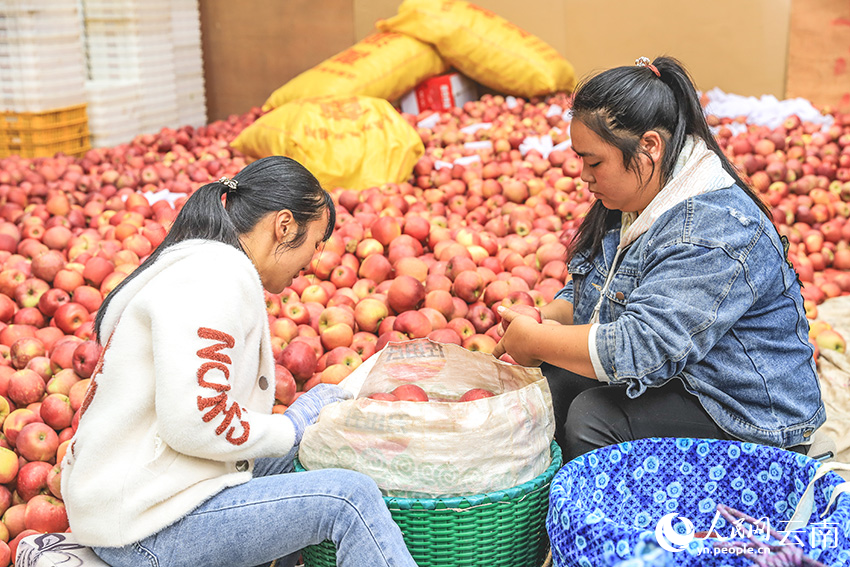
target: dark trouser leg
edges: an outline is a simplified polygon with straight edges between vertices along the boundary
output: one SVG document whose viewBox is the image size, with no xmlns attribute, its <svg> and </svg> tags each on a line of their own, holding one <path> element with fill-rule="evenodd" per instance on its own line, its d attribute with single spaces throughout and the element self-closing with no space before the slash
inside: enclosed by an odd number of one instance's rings
<svg viewBox="0 0 850 567">
<path fill-rule="evenodd" d="M 566 450 L 565 443 L 566 435 L 565 428 L 570 407 L 573 401 L 578 395 L 587 390 L 606 385 L 596 380 L 585 377 L 544 362 L 540 367 L 549 385 L 553 400 L 555 424 L 555 440 L 563 452 Z"/>
<path fill-rule="evenodd" d="M 661 387 L 648 389 L 639 397 L 633 399 L 626 396 L 626 386 L 609 385 L 585 391 L 578 395 L 570 406 L 565 429 L 564 458 L 565 462 L 594 449 L 627 441 L 652 437 L 681 437 L 723 439 L 734 439 L 717 425 L 702 407 L 695 395 L 688 393 L 680 379 L 674 378 Z"/>
</svg>

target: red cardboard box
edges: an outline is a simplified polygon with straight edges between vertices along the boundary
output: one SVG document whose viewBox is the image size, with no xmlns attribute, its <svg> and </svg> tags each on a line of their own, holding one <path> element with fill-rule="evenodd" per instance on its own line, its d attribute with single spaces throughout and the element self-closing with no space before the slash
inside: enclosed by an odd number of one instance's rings
<svg viewBox="0 0 850 567">
<path fill-rule="evenodd" d="M 475 82 L 459 73 L 455 72 L 426 79 L 401 98 L 400 105 L 403 112 L 416 115 L 425 110 L 444 111 L 461 106 L 466 102 L 478 99 L 477 88 Z"/>
</svg>

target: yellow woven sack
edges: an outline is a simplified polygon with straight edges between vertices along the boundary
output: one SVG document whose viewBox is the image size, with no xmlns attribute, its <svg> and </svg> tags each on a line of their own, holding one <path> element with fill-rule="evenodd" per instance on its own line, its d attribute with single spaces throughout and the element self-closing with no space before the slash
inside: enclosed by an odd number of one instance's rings
<svg viewBox="0 0 850 567">
<path fill-rule="evenodd" d="M 432 46 L 416 39 L 398 33 L 384 32 L 370 35 L 351 47 L 293 78 L 271 94 L 262 107 L 267 111 L 297 99 L 331 95 L 349 96 L 354 95 L 378 97 L 392 101 L 398 98 L 426 78 L 446 72 L 448 66 Z"/>
<path fill-rule="evenodd" d="M 558 91 L 572 92 L 576 83 L 574 70 L 571 64 L 553 48 L 545 42 L 490 11 L 461 0 L 405 0 L 394 17 L 376 22 L 378 29 L 406 34 L 435 46 L 445 61 L 472 79 L 499 92 L 525 97 L 546 95 Z"/>
<path fill-rule="evenodd" d="M 410 178 L 415 164 L 424 153 L 424 146 L 417 132 L 392 106 L 388 101 L 380 98 L 347 96 L 349 97 L 321 97 L 297 100 L 283 105 L 262 116 L 242 131 L 232 143 L 232 147 L 249 156 L 259 158 L 275 155 L 283 155 L 293 158 L 311 171 L 327 190 L 339 187 L 359 190 L 391 182 L 403 182 Z"/>
</svg>

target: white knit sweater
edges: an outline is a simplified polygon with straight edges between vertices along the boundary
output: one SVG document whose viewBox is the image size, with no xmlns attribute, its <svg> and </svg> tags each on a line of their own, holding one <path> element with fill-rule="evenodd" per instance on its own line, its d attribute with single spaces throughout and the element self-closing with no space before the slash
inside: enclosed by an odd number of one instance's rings
<svg viewBox="0 0 850 567">
<path fill-rule="evenodd" d="M 288 418 L 270 413 L 274 402 L 274 365 L 262 286 L 252 262 L 240 251 L 222 243 L 194 240 L 174 245 L 114 297 L 103 321 L 102 336 L 108 339 L 85 400 L 79 426 L 63 463 L 62 490 L 72 531 L 81 543 L 91 546 L 124 546 L 153 534 L 176 521 L 220 490 L 250 480 L 255 457 L 285 456 L 294 445 L 294 430 Z"/>
</svg>

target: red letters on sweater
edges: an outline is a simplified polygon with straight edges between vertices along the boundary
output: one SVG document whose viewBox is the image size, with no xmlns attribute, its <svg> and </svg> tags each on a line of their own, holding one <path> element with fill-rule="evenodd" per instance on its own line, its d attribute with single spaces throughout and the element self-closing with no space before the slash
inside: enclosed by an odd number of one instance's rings
<svg viewBox="0 0 850 567">
<path fill-rule="evenodd" d="M 201 327 L 198 331 L 198 336 L 203 339 L 211 339 L 219 342 L 197 351 L 197 355 L 202 359 L 212 361 L 202 363 L 197 372 L 198 383 L 201 387 L 213 390 L 218 393 L 210 397 L 197 396 L 197 406 L 200 411 L 208 410 L 202 416 L 203 422 L 209 422 L 221 414 L 223 418 L 222 422 L 216 429 L 216 434 L 220 435 L 227 431 L 225 437 L 227 441 L 234 445 L 241 445 L 248 439 L 250 428 L 248 421 L 238 419 L 242 429 L 242 434 L 238 437 L 234 437 L 235 427 L 231 426 L 234 418 L 242 418 L 242 410 L 237 402 L 233 402 L 228 406 L 229 399 L 226 394 L 232 387 L 228 384 L 222 384 L 206 381 L 206 375 L 211 369 L 219 370 L 223 375 L 225 380 L 229 380 L 230 372 L 228 366 L 233 363 L 230 357 L 218 351 L 227 348 L 233 348 L 235 344 L 234 338 L 229 334 L 209 328 Z"/>
</svg>

